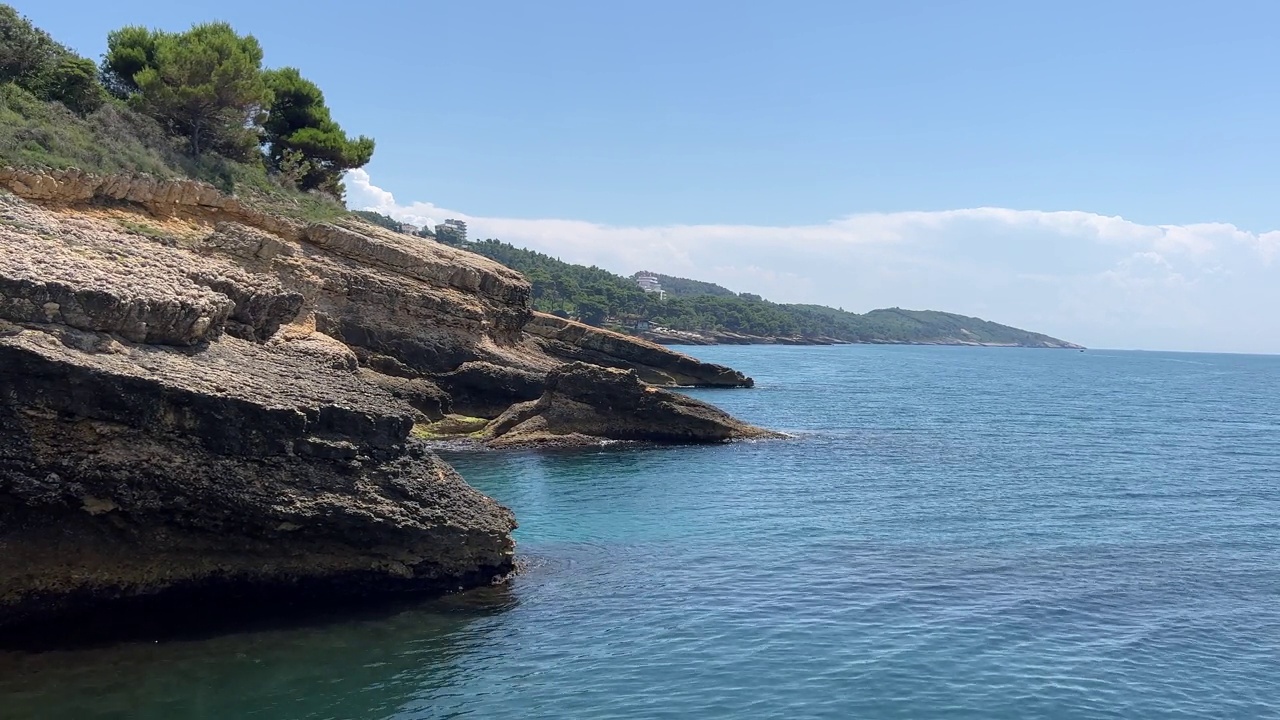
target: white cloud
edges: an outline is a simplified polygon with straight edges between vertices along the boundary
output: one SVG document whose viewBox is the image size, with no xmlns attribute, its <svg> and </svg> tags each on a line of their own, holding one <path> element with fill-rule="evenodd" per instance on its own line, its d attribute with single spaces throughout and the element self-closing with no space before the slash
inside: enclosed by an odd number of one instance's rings
<svg viewBox="0 0 1280 720">
<path fill-rule="evenodd" d="M 859 311 L 888 306 L 940 309 L 975 315 L 1099 347 L 1280 352 L 1280 317 L 1271 311 L 1280 304 L 1279 230 L 1257 234 L 1229 224 L 1149 225 L 1083 211 L 1037 211 L 987 207 L 931 212 L 866 213 L 817 224 L 792 226 L 702 225 L 613 226 L 576 220 L 485 217 L 442 208 L 426 202 L 401 203 L 389 192 L 376 186 L 362 169 L 347 175 L 349 205 L 378 211 L 415 224 L 432 224 L 451 217 L 467 220 L 472 238 L 496 238 L 578 263 L 596 265 L 625 275 L 643 269 L 710 281 L 782 302 L 814 302 Z"/>
<path fill-rule="evenodd" d="M 397 203 L 392 193 L 373 184 L 367 172 L 361 168 L 347 172 L 344 179 L 348 192 L 348 203 L 353 209 L 372 210 L 388 215 L 400 221 L 420 226 L 427 225 L 432 227 L 447 218 L 467 219 L 465 213 L 451 211 L 426 202 L 416 202 L 406 206 Z"/>
</svg>

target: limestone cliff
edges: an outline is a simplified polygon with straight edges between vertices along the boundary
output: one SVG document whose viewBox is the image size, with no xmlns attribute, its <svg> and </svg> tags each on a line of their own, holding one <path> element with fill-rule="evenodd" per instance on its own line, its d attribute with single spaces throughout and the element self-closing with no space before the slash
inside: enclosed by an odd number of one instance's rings
<svg viewBox="0 0 1280 720">
<path fill-rule="evenodd" d="M 437 415 L 436 399 L 447 395 L 452 411 L 493 418 L 513 403 L 539 398 L 546 373 L 574 359 L 636 371 L 647 383 L 670 386 L 751 387 L 751 379 L 728 368 L 702 362 L 652 343 L 531 312 L 529 283 L 518 273 L 482 256 L 364 224 L 307 224 L 261 212 L 198 182 L 95 176 L 74 171 L 38 172 L 0 168 L 0 187 L 48 208 L 36 224 L 14 218 L 5 224 L 29 246 L 64 240 L 67 227 L 94 221 L 96 259 L 110 262 L 116 237 L 128 241 L 117 264 L 131 283 L 151 271 L 130 272 L 128 263 L 142 263 L 150 252 L 137 250 L 139 241 L 168 248 L 166 278 L 178 271 L 211 302 L 234 302 L 228 333 L 268 338 L 293 302 L 297 304 L 294 322 L 346 344 L 363 368 L 382 377 L 368 376 L 370 382 L 404 390 L 406 383 L 386 380 L 385 376 L 423 383 L 405 393 L 431 396 L 426 415 Z M 219 332 L 221 316 L 212 314 L 207 329 L 180 340 L 189 343 L 205 340 L 203 332 Z M 62 278 L 78 266 L 61 267 Z M 251 315 L 259 325 L 244 324 Z"/>
<path fill-rule="evenodd" d="M 541 415 L 559 422 L 547 409 L 582 372 L 560 370 L 576 359 L 623 370 L 597 376 L 596 396 L 633 396 L 640 380 L 669 385 L 750 386 L 747 377 L 652 345 L 531 313 L 528 282 L 516 272 L 471 253 L 351 221 L 309 224 L 263 212 L 197 182 L 0 169 L 0 196 L 0 634 L 111 608 L 152 608 L 197 599 L 234 605 L 256 597 L 340 597 L 464 587 L 497 579 L 512 569 L 512 513 L 473 489 L 409 435 L 414 424 L 458 413 L 494 418 L 520 403 L 538 400 Z M 686 398 L 628 408 L 661 425 L 674 405 L 715 420 L 649 439 L 710 441 L 752 436 L 753 429 Z M 622 407 L 598 404 L 594 427 L 578 416 L 572 432 L 599 438 L 635 430 L 613 420 Z"/>
</svg>

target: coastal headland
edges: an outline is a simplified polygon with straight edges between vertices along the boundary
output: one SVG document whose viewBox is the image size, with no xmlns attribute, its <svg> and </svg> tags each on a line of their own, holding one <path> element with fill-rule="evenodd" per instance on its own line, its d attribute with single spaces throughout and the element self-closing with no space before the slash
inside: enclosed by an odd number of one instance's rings
<svg viewBox="0 0 1280 720">
<path fill-rule="evenodd" d="M 635 338 L 532 312 L 529 283 L 518 273 L 475 254 L 391 232 L 346 216 L 313 223 L 260 209 L 199 182 L 142 176 L 7 168 L 0 171 L 0 474 L 0 634 L 84 622 L 100 623 L 122 614 L 199 604 L 252 611 L 266 599 L 283 604 L 450 591 L 498 581 L 514 569 L 513 513 L 468 486 L 414 431 L 456 418 L 483 443 L 523 447 L 601 442 L 716 442 L 769 435 L 705 404 L 665 390 L 661 386 L 751 387 L 751 378 Z"/>
</svg>

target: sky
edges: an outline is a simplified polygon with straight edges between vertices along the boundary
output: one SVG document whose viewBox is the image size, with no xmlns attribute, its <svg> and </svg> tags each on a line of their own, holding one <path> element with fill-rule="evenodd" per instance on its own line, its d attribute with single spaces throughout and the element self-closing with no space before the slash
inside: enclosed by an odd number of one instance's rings
<svg viewBox="0 0 1280 720">
<path fill-rule="evenodd" d="M 647 270 L 707 280 L 782 302 L 813 302 L 859 311 L 892 306 L 968 313 L 1095 347 L 1280 353 L 1280 40 L 1280 2 L 1139 2 L 687 1 L 308 2 L 302 12 L 295 3 L 20 0 L 12 4 L 59 40 L 87 56 L 101 55 L 108 30 L 131 23 L 179 31 L 200 20 L 225 20 L 262 41 L 268 67 L 295 66 L 320 85 L 343 128 L 378 140 L 373 162 L 348 176 L 348 205 L 375 209 L 416 224 L 454 217 L 468 220 L 472 237 L 490 237 L 625 274 Z"/>
</svg>

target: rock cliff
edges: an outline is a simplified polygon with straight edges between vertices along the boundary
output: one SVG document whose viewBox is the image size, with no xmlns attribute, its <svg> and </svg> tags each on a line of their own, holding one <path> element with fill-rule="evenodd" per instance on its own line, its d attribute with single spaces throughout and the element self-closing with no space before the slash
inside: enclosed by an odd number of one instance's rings
<svg viewBox="0 0 1280 720">
<path fill-rule="evenodd" d="M 0 329 L 0 629 L 26 632 L 111 610 L 153 609 L 180 602 L 224 606 L 270 596 L 278 603 L 416 591 L 451 590 L 500 578 L 512 569 L 512 513 L 466 485 L 453 470 L 407 438 L 412 410 L 370 389 L 353 376 L 299 355 L 274 353 L 255 343 L 227 337 L 199 352 L 123 342 L 108 335 L 65 328 L 29 329 L 5 323 Z"/>
<path fill-rule="evenodd" d="M 749 377 L 653 345 L 531 312 L 528 282 L 517 273 L 477 255 L 348 220 L 310 224 L 266 213 L 196 182 L 2 169 L 0 200 L 0 634 L 100 612 L 190 604 L 195 599 L 233 608 L 263 599 L 341 597 L 451 589 L 493 581 L 512 569 L 512 513 L 474 490 L 409 434 L 414 425 L 457 413 L 494 419 L 516 404 L 521 420 L 493 436 L 497 445 L 543 433 L 633 440 L 668 422 L 672 429 L 642 438 L 660 441 L 721 440 L 760 434 L 709 406 L 641 384 L 751 386 Z M 576 402 L 591 413 L 565 410 Z"/>
</svg>

